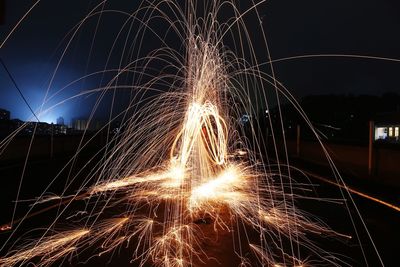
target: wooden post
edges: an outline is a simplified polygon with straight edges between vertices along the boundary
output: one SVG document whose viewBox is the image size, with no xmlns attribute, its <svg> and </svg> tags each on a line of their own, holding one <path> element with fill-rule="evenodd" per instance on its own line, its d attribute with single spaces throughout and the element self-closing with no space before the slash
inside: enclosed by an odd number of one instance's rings
<svg viewBox="0 0 400 267">
<path fill-rule="evenodd" d="M 296 153 L 297 157 L 300 157 L 300 132 L 301 134 L 300 129 L 300 125 L 297 125 L 297 132 L 296 147 Z"/>
<path fill-rule="evenodd" d="M 374 130 L 374 123 L 375 122 L 371 121 L 369 123 L 369 137 L 368 154 L 368 174 L 371 175 L 372 173 L 372 167 L 373 161 L 372 163 L 373 153 L 373 148 Z"/>
</svg>

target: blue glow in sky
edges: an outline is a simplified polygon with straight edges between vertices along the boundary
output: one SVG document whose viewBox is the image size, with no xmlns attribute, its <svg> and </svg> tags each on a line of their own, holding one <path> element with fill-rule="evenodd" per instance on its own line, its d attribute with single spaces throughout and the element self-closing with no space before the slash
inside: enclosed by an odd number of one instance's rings
<svg viewBox="0 0 400 267">
<path fill-rule="evenodd" d="M 65 70 L 60 71 L 61 74 L 57 75 L 46 97 L 51 99 L 44 102 L 49 83 L 49 78 L 52 73 L 52 67 L 48 65 L 31 63 L 19 65 L 17 70 L 14 65 L 9 65 L 8 67 L 13 76 L 28 102 L 41 121 L 51 123 L 55 123 L 58 117 L 63 117 L 68 124 L 72 118 L 82 116 L 86 113 L 80 106 L 81 99 L 74 99 L 61 104 L 59 103 L 77 94 L 81 91 L 78 84 L 67 88 L 54 96 L 56 92 L 70 81 L 74 79 L 72 73 Z M 4 69 L 0 69 L 0 74 L 0 107 L 11 111 L 11 118 L 16 118 L 25 121 L 34 121 L 36 120 L 8 76 Z M 40 110 L 49 111 L 40 113 Z"/>
</svg>

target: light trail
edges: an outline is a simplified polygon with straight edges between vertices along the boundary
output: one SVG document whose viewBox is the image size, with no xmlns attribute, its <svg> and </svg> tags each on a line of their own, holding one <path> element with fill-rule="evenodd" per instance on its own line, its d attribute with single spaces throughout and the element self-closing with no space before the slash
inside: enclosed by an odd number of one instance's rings
<svg viewBox="0 0 400 267">
<path fill-rule="evenodd" d="M 12 266 L 30 264 L 37 266 L 51 266 L 69 259 L 83 251 L 99 257 L 124 247 L 132 252 L 131 260 L 141 267 L 150 264 L 162 267 L 184 267 L 203 265 L 209 260 L 205 244 L 221 232 L 231 234 L 234 245 L 231 252 L 241 266 L 305 266 L 309 262 L 334 266 L 349 265 L 339 257 L 314 243 L 313 238 L 335 237 L 352 238 L 334 231 L 322 222 L 295 207 L 297 185 L 301 190 L 305 185 L 298 185 L 292 177 L 284 175 L 280 167 L 277 175 L 273 175 L 259 155 L 263 149 L 254 127 L 248 134 L 238 121 L 239 115 L 255 113 L 258 104 L 254 99 L 261 98 L 268 105 L 264 84 L 266 75 L 259 70 L 253 45 L 243 18 L 253 12 L 258 16 L 257 8 L 266 1 L 254 2 L 248 9 L 239 11 L 236 1 L 212 1 L 204 7 L 196 1 L 187 1 L 183 8 L 176 0 L 146 1 L 132 14 L 114 11 L 129 16 L 123 27 L 137 23 L 136 32 L 126 38 L 118 72 L 105 87 L 96 88 L 100 95 L 92 112 L 92 116 L 105 94 L 125 87 L 119 85 L 123 74 L 132 73 L 129 85 L 131 101 L 129 107 L 122 113 L 124 130 L 112 137 L 107 136 L 108 143 L 101 158 L 89 172 L 73 195 L 69 192 L 78 175 L 68 178 L 58 203 L 36 212 L 31 209 L 21 220 L 15 221 L 9 239 L 3 247 L 7 249 L 0 258 L 0 266 Z M 56 217 L 38 238 L 11 244 L 18 228 L 26 219 L 57 207 Z M 162 45 L 144 57 L 139 55 L 147 32 Z M 111 11 L 102 7 L 102 11 L 92 10 L 74 31 L 57 65 L 57 69 L 76 35 L 88 18 Z M 231 9 L 234 15 L 227 23 L 216 20 L 224 6 Z M 169 27 L 169 31 L 158 33 L 151 26 L 155 19 L 162 19 Z M 170 31 L 182 41 L 182 47 L 177 49 L 167 46 Z M 231 33 L 235 50 L 230 50 L 222 41 Z M 278 99 L 278 83 L 272 74 L 273 91 Z M 71 204 L 78 201 L 84 204 L 83 210 L 75 210 Z M 44 193 L 32 206 L 41 204 Z M 73 224 L 74 229 L 63 230 L 67 224 Z M 125 66 L 121 65 L 126 56 L 129 63 Z M 213 227 L 201 227 L 204 221 Z M 4 225 L 1 230 L 9 230 L 10 226 Z M 261 28 L 267 50 L 266 36 Z M 197 18 L 197 12 L 206 14 Z M 8 140 L 0 144 L 1 150 Z M 236 39 L 237 32 L 243 35 Z M 78 151 L 71 164 L 79 155 Z"/>
<path fill-rule="evenodd" d="M 376 197 L 372 196 L 353 188 L 346 185 L 342 185 L 325 177 L 316 174 L 308 171 L 302 170 L 303 173 L 309 175 L 307 176 L 313 177 L 319 180 L 324 182 L 344 189 L 354 194 L 358 195 L 362 197 L 370 200 L 377 203 L 381 204 L 394 210 L 400 212 L 400 207 L 383 200 L 380 199 Z"/>
<path fill-rule="evenodd" d="M 0 45 L 0 49 L 2 49 L 5 44 L 11 36 L 16 30 L 19 26 L 24 20 L 31 12 L 35 7 L 41 0 L 37 0 L 22 17 L 18 21 L 16 24 L 7 35 L 3 40 Z"/>
</svg>

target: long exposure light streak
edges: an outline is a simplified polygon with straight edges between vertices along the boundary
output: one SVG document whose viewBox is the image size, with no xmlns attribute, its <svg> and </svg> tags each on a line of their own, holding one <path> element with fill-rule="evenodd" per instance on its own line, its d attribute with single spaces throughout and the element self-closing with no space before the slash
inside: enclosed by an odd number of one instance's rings
<svg viewBox="0 0 400 267">
<path fill-rule="evenodd" d="M 241 19 L 266 1 L 255 2 L 250 8 L 240 13 L 234 1 L 213 1 L 204 7 L 205 16 L 196 18 L 197 1 L 187 1 L 183 9 L 176 1 L 151 1 L 128 16 L 126 24 L 137 22 L 140 26 L 133 39 L 130 54 L 138 53 L 138 57 L 119 69 L 117 74 L 107 85 L 78 95 L 90 94 L 97 90 L 101 95 L 95 107 L 108 91 L 114 92 L 119 88 L 131 88 L 132 103 L 122 115 L 126 119 L 123 131 L 114 138 L 107 136 L 108 143 L 103 156 L 72 196 L 66 193 L 76 177 L 68 177 L 63 195 L 39 199 L 24 218 L 15 225 L 5 226 L 3 230 L 11 228 L 15 231 L 30 215 L 34 206 L 59 200 L 57 216 L 40 237 L 21 244 L 6 244 L 7 252 L 0 257 L 0 266 L 15 266 L 31 263 L 37 266 L 48 266 L 68 260 L 74 261 L 74 255 L 89 253 L 93 257 L 103 257 L 120 248 L 130 249 L 131 261 L 142 267 L 148 264 L 165 267 L 206 265 L 210 258 L 205 244 L 222 233 L 231 234 L 232 254 L 236 259 L 235 264 L 242 266 L 299 266 L 318 265 L 338 266 L 349 265 L 338 256 L 314 244 L 310 235 L 350 239 L 349 235 L 339 233 L 296 207 L 296 184 L 290 175 L 285 176 L 280 168 L 273 173 L 260 155 L 263 149 L 253 127 L 248 137 L 240 127 L 238 115 L 255 111 L 252 100 L 259 98 L 267 102 L 264 85 L 266 74 L 259 70 L 254 55 L 245 60 L 246 49 L 253 51 L 252 42 L 244 43 L 250 33 Z M 184 48 L 178 51 L 165 45 L 168 39 L 152 30 L 150 20 L 162 17 L 181 39 Z M 160 46 L 143 58 L 136 50 L 141 50 L 145 32 L 150 32 L 160 39 Z M 221 42 L 236 24 L 243 31 L 237 51 L 229 49 Z M 235 14 L 231 21 L 221 23 L 217 19 L 218 12 L 225 4 Z M 125 87 L 116 84 L 122 75 L 132 72 L 136 84 Z M 112 11 L 93 9 L 81 23 L 93 15 Z M 73 226 L 74 230 L 62 230 L 64 219 Z M 74 202 L 83 202 L 84 209 L 73 210 Z M 273 74 L 269 81 L 278 92 L 278 84 Z M 154 74 L 155 64 L 168 65 Z M 158 95 L 146 97 L 146 93 L 156 91 Z M 175 70 L 174 74 L 167 73 L 169 68 Z M 170 12 L 180 18 L 171 18 Z M 0 143 L 2 149 L 8 141 Z M 14 232 L 8 241 L 14 238 Z"/>
</svg>

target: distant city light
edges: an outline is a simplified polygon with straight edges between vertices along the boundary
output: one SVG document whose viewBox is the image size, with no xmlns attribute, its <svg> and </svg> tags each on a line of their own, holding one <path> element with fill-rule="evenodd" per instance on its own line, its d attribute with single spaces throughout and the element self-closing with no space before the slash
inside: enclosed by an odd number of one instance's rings
<svg viewBox="0 0 400 267">
<path fill-rule="evenodd" d="M 240 123 L 241 124 L 243 125 L 249 122 L 250 120 L 250 115 L 246 114 L 243 114 L 245 115 L 241 115 L 243 116 L 239 119 Z"/>
</svg>

